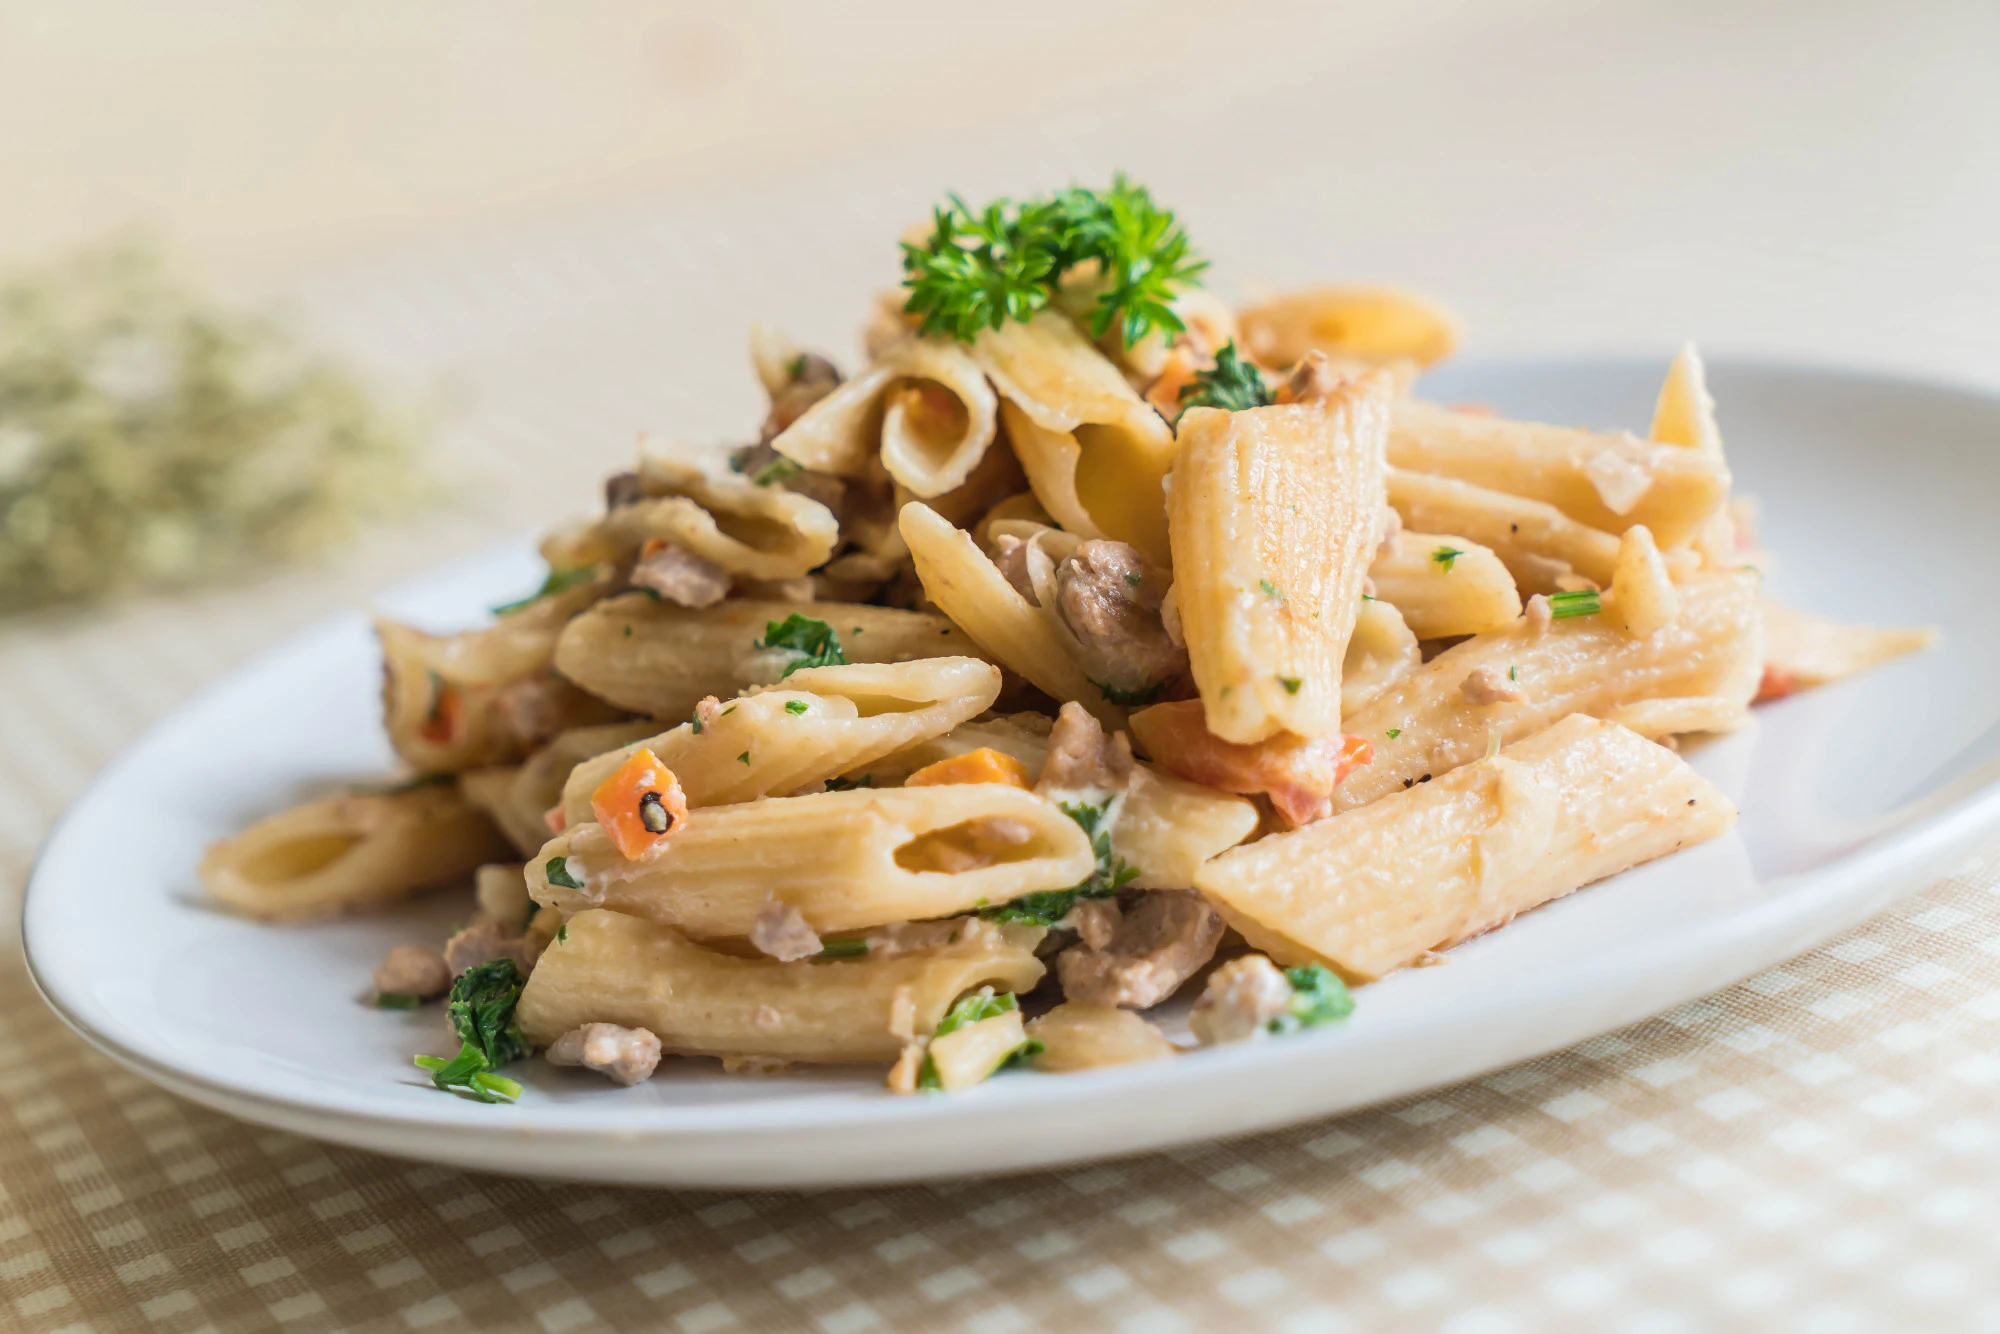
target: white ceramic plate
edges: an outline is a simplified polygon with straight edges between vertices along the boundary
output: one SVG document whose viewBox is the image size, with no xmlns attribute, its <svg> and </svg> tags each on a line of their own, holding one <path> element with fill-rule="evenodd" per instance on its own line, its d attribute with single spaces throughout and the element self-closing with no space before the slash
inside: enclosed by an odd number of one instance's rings
<svg viewBox="0 0 2000 1334">
<path fill-rule="evenodd" d="M 362 615 L 336 617 L 248 665 L 150 731 L 98 778 L 49 839 L 26 896 L 24 940 L 38 985 L 69 1025 L 116 1059 L 175 1092 L 246 1119 L 368 1149 L 494 1171 L 633 1183 L 746 1187 L 827 1185 L 1018 1170 L 1250 1132 L 1413 1093 L 1553 1050 L 1738 980 L 1823 940 L 1942 874 L 2000 822 L 2000 621 L 1986 517 L 2000 488 L 2000 398 L 1881 376 L 1724 361 L 1712 371 L 1739 486 L 1765 499 L 1774 591 L 1812 610 L 1945 628 L 1942 647 L 1861 678 L 1761 710 L 1752 729 L 1690 751 L 1694 763 L 1741 802 L 1743 818 L 1731 837 L 1607 881 L 1451 953 L 1447 966 L 1407 972 L 1363 990 L 1353 1019 L 1337 1029 L 1083 1076 L 1010 1075 L 957 1097 L 891 1098 L 875 1072 L 843 1069 L 770 1077 L 723 1077 L 711 1062 L 669 1061 L 653 1082 L 628 1091 L 535 1061 L 518 1068 L 529 1090 L 518 1106 L 483 1106 L 435 1091 L 409 1061 L 415 1050 L 449 1051 L 437 1012 L 376 1012 L 358 1003 L 370 969 L 390 944 L 433 937 L 464 909 L 462 896 L 437 897 L 382 916 L 304 927 L 257 926 L 206 907 L 192 871 L 205 844 L 281 804 L 391 767 L 375 718 L 379 665 Z M 1534 360 L 1456 367 L 1425 386 L 1445 401 L 1482 400 L 1516 416 L 1593 425 L 1644 424 L 1664 359 L 1641 361 Z M 492 554 L 394 591 L 384 607 L 421 621 L 460 623 L 533 583 L 539 571 L 525 546 Z"/>
</svg>

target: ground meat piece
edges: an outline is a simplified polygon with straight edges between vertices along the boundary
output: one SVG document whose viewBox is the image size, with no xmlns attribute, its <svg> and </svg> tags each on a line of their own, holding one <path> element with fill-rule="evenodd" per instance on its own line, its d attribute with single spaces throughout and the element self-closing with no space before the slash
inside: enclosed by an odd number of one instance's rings
<svg viewBox="0 0 2000 1334">
<path fill-rule="evenodd" d="M 555 1065 L 584 1067 L 603 1074 L 621 1085 L 632 1086 L 651 1077 L 658 1065 L 662 1051 L 660 1039 L 646 1028 L 628 1028 L 606 1023 L 589 1023 L 563 1034 L 545 1052 L 546 1060 Z"/>
<path fill-rule="evenodd" d="M 1067 919 L 1067 925 L 1078 932 L 1082 947 L 1089 950 L 1104 950 L 1116 936 L 1121 919 L 1121 913 L 1116 898 L 1083 899 L 1077 903 Z"/>
<path fill-rule="evenodd" d="M 1008 582 L 1032 606 L 1039 606 L 1027 565 L 1028 543 L 1010 533 L 995 537 L 993 562 Z"/>
<path fill-rule="evenodd" d="M 1282 971 L 1263 954 L 1251 954 L 1229 961 L 1212 974 L 1189 1016 L 1189 1029 L 1204 1046 L 1255 1038 L 1264 1033 L 1267 1024 L 1286 1010 L 1294 991 Z"/>
<path fill-rule="evenodd" d="M 760 443 L 767 444 L 797 421 L 805 412 L 835 389 L 841 382 L 840 373 L 829 360 L 815 354 L 803 353 L 795 361 L 792 381 L 773 395 L 771 405 L 760 431 Z"/>
<path fill-rule="evenodd" d="M 820 939 L 796 908 L 773 898 L 767 900 L 752 927 L 749 938 L 752 945 L 767 956 L 789 962 L 819 953 L 824 946 Z"/>
<path fill-rule="evenodd" d="M 729 594 L 731 575 L 723 568 L 682 548 L 667 543 L 640 559 L 631 571 L 630 582 L 633 587 L 650 590 L 667 602 L 687 608 L 705 608 L 717 604 Z"/>
<path fill-rule="evenodd" d="M 1330 366 L 1323 351 L 1315 349 L 1309 352 L 1294 365 L 1275 398 L 1281 403 L 1309 403 L 1327 398 L 1343 381 L 1343 377 Z"/>
<path fill-rule="evenodd" d="M 628 471 L 615 474 L 606 479 L 604 490 L 606 510 L 610 512 L 647 498 L 641 477 L 637 472 Z"/>
<path fill-rule="evenodd" d="M 569 724 L 570 689 L 566 682 L 552 677 L 539 677 L 514 682 L 499 690 L 493 699 L 494 707 L 502 723 L 525 747 L 532 749 L 546 743 Z"/>
<path fill-rule="evenodd" d="M 1122 542 L 1093 540 L 1084 542 L 1056 569 L 1057 595 L 1060 614 L 1077 637 L 1084 655 L 1080 664 L 1091 679 L 1140 695 L 1187 671 L 1187 655 L 1166 632 L 1159 611 L 1169 586 L 1165 576 L 1145 563 L 1134 547 Z"/>
<path fill-rule="evenodd" d="M 841 521 L 846 517 L 847 484 L 840 478 L 808 470 L 786 471 L 788 475 L 769 483 L 805 496 L 824 505 Z M 784 458 L 765 441 L 740 448 L 731 458 L 731 467 L 746 477 L 755 479 L 764 469 Z"/>
<path fill-rule="evenodd" d="M 518 930 L 500 923 L 488 921 L 467 926 L 456 933 L 446 944 L 443 957 L 452 975 L 456 976 L 475 966 L 501 958 L 511 959 L 523 975 L 532 971 L 547 942 L 540 935 L 525 935 Z"/>
<path fill-rule="evenodd" d="M 1461 692 L 1470 703 L 1478 706 L 1518 702 L 1524 698 L 1523 693 L 1505 676 L 1492 667 L 1480 667 L 1468 674 L 1460 684 Z"/>
<path fill-rule="evenodd" d="M 1097 789 L 1122 789 L 1129 783 L 1133 762 L 1129 737 L 1122 731 L 1107 737 L 1100 723 L 1080 705 L 1072 701 L 1063 704 L 1050 734 L 1046 761 L 1037 788 L 1037 792 Z"/>
<path fill-rule="evenodd" d="M 1546 595 L 1538 593 L 1529 598 L 1523 610 L 1531 635 L 1538 638 L 1549 630 L 1553 622 L 1552 604 Z"/>
<path fill-rule="evenodd" d="M 1057 971 L 1067 1000 L 1145 1010 L 1162 1002 L 1211 959 L 1223 934 L 1223 922 L 1200 894 L 1191 890 L 1160 890 L 1141 893 L 1130 911 L 1123 913 L 1110 941 L 1103 948 L 1073 947 L 1057 957 Z"/>
<path fill-rule="evenodd" d="M 393 948 L 373 973 L 373 982 L 376 992 L 383 995 L 405 995 L 425 999 L 441 995 L 451 987 L 452 974 L 441 952 L 424 947 L 406 945 Z"/>
</svg>

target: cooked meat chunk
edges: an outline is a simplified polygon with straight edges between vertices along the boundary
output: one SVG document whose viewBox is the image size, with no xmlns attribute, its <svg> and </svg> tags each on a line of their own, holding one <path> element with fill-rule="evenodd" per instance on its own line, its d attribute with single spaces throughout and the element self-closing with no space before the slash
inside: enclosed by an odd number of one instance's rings
<svg viewBox="0 0 2000 1334">
<path fill-rule="evenodd" d="M 1315 349 L 1310 351 L 1294 365 L 1276 395 L 1277 400 L 1282 403 L 1305 403 L 1321 400 L 1329 396 L 1343 381 L 1343 377 L 1330 366 L 1323 351 Z"/>
<path fill-rule="evenodd" d="M 1116 898 L 1083 899 L 1076 903 L 1067 920 L 1067 924 L 1078 932 L 1082 947 L 1088 950 L 1102 950 L 1109 946 L 1116 934 L 1121 921 L 1121 912 Z"/>
<path fill-rule="evenodd" d="M 543 676 L 513 682 L 500 690 L 494 697 L 494 707 L 502 722 L 525 748 L 534 749 L 546 743 L 571 723 L 573 690 L 567 682 L 552 676 Z"/>
<path fill-rule="evenodd" d="M 635 1085 L 651 1077 L 658 1065 L 663 1050 L 659 1038 L 646 1028 L 628 1028 L 606 1023 L 589 1023 L 563 1034 L 544 1053 L 551 1065 L 578 1066 L 596 1071 L 625 1086 Z"/>
<path fill-rule="evenodd" d="M 1523 699 L 1523 693 L 1505 676 L 1492 667 L 1480 667 L 1468 674 L 1459 685 L 1466 700 L 1476 706 L 1517 702 Z"/>
<path fill-rule="evenodd" d="M 1190 1031 L 1205 1046 L 1260 1037 L 1268 1023 L 1286 1010 L 1294 991 L 1281 970 L 1263 954 L 1250 954 L 1227 962 L 1209 977 L 1202 996 L 1196 1002 L 1189 1016 Z"/>
<path fill-rule="evenodd" d="M 1531 635 L 1538 638 L 1549 630 L 1553 622 L 1552 604 L 1546 595 L 1538 593 L 1531 596 L 1525 605 L 1524 612 Z"/>
<path fill-rule="evenodd" d="M 1123 913 L 1109 941 L 1101 947 L 1075 946 L 1057 957 L 1057 971 L 1067 1000 L 1144 1010 L 1162 1002 L 1211 960 L 1223 933 L 1223 922 L 1200 894 L 1191 890 L 1160 890 L 1140 893 L 1131 909 Z"/>
<path fill-rule="evenodd" d="M 824 944 L 796 908 L 773 898 L 768 899 L 753 924 L 749 939 L 752 945 L 765 955 L 787 962 L 809 957 L 820 952 Z"/>
<path fill-rule="evenodd" d="M 1028 544 L 1017 536 L 1002 534 L 995 538 L 994 565 L 1031 606 L 1039 606 L 1027 565 Z"/>
<path fill-rule="evenodd" d="M 1046 794 L 1051 791 L 1122 789 L 1129 783 L 1133 762 L 1129 737 L 1122 731 L 1107 737 L 1099 721 L 1073 700 L 1063 704 L 1050 734 L 1046 761 L 1036 791 Z"/>
<path fill-rule="evenodd" d="M 523 975 L 530 973 L 547 944 L 542 936 L 524 933 L 501 923 L 486 921 L 467 926 L 456 933 L 446 944 L 443 957 L 453 977 L 477 965 L 501 958 L 511 959 Z"/>
<path fill-rule="evenodd" d="M 714 606 L 728 595 L 732 576 L 722 567 L 672 544 L 663 544 L 642 557 L 631 571 L 630 582 L 633 587 L 650 590 L 666 602 L 692 609 Z"/>
<path fill-rule="evenodd" d="M 441 952 L 424 947 L 404 945 L 393 948 L 373 973 L 373 984 L 378 995 L 403 995 L 426 999 L 442 995 L 451 987 L 452 974 Z"/>
<path fill-rule="evenodd" d="M 1169 585 L 1164 575 L 1146 564 L 1133 547 L 1123 542 L 1093 540 L 1084 542 L 1057 569 L 1058 608 L 1082 647 L 1084 659 L 1080 664 L 1091 679 L 1135 695 L 1143 695 L 1187 671 L 1187 655 L 1167 634 L 1159 612 Z"/>
<path fill-rule="evenodd" d="M 606 511 L 612 511 L 645 499 L 646 495 L 641 477 L 637 472 L 627 471 L 614 474 L 606 479 L 604 490 Z"/>
<path fill-rule="evenodd" d="M 786 475 L 766 483 L 779 486 L 819 502 L 833 512 L 837 519 L 846 520 L 849 488 L 843 479 L 826 474 L 805 470 L 782 469 Z M 766 440 L 737 450 L 731 461 L 732 468 L 746 477 L 756 479 L 768 467 L 784 458 Z"/>
<path fill-rule="evenodd" d="M 760 444 L 767 444 L 795 422 L 810 408 L 834 390 L 841 382 L 840 372 L 827 358 L 811 353 L 801 353 L 790 368 L 792 376 L 790 383 L 773 395 L 770 408 L 760 431 Z"/>
</svg>

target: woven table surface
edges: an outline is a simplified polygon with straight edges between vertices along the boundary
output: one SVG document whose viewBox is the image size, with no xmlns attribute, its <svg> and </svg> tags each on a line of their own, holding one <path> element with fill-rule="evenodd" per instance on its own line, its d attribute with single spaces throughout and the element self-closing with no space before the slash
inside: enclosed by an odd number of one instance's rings
<svg viewBox="0 0 2000 1334">
<path fill-rule="evenodd" d="M 0 1327 L 40 1330 L 967 1330 L 1415 1330 L 2000 1329 L 2000 871 L 1998 850 L 1826 947 L 1629 1029 L 1474 1082 L 1368 1112 L 1251 1139 L 1033 1176 L 876 1190 L 751 1195 L 605 1189 L 508 1180 L 374 1157 L 248 1126 L 162 1093 L 89 1050 L 37 998 L 10 934 L 0 975 Z M 969 130 L 924 128 L 774 172 L 521 224 L 484 226 L 287 278 L 278 291 L 326 338 L 438 408 L 442 494 L 434 514 L 379 532 L 329 566 L 276 571 L 231 588 L 0 624 L 0 879 L 13 906 L 39 841 L 90 776 L 145 726 L 260 649 L 411 572 L 583 507 L 642 427 L 699 439 L 740 437 L 758 413 L 742 328 L 763 317 L 844 353 L 870 293 L 894 277 L 889 241 L 947 183 L 975 194 L 1133 169 L 1188 215 L 1225 291 L 1334 275 L 1406 278 L 1459 302 L 1479 351 L 1556 345 L 1667 348 L 1691 331 L 1737 345 L 1992 376 L 2000 266 L 1947 270 L 1940 255 L 1990 252 L 2000 172 L 1979 138 L 2000 121 L 2000 90 L 1950 88 L 1982 19 L 1919 39 L 1881 10 L 1746 19 L 1720 45 L 1655 11 L 1592 58 L 1645 76 L 1595 89 L 1605 114 L 1582 119 L 1543 84 L 1521 88 L 1506 64 L 1555 78 L 1547 43 L 1592 22 L 1581 10 L 1558 22 L 1395 41 L 1337 87 L 1290 59 L 1267 80 L 1242 52 L 1217 51 L 1215 96 L 1128 87 Z M 1797 118 L 1833 124 L 1797 177 L 1771 189 L 1739 134 L 1762 105 L 1760 51 L 1817 60 L 1835 39 L 1871 50 L 1869 78 L 1811 84 Z M 1559 245 L 1536 228 L 1559 189 L 1570 226 Z M 1190 161 L 1181 143 L 1232 142 L 1227 158 Z M 1686 117 L 1643 110 L 1699 85 Z M 1865 84 L 1875 121 L 1842 120 Z M 1554 144 L 1558 164 L 1514 152 L 1522 143 Z M 1331 19 L 1298 41 L 1335 43 Z"/>
</svg>

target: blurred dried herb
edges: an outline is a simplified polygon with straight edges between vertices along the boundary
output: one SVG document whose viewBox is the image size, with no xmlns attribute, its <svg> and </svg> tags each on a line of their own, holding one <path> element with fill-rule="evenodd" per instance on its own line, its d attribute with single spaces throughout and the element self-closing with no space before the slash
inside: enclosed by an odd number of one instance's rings
<svg viewBox="0 0 2000 1334">
<path fill-rule="evenodd" d="M 272 320 L 224 308 L 175 281 L 157 254 L 126 244 L 88 253 L 38 273 L 0 280 L 0 612 L 92 599 L 141 588 L 188 585 L 258 564 L 323 549 L 349 534 L 359 521 L 396 509 L 418 491 L 408 429 L 382 411 L 350 374 L 307 349 L 291 332 Z"/>
</svg>

